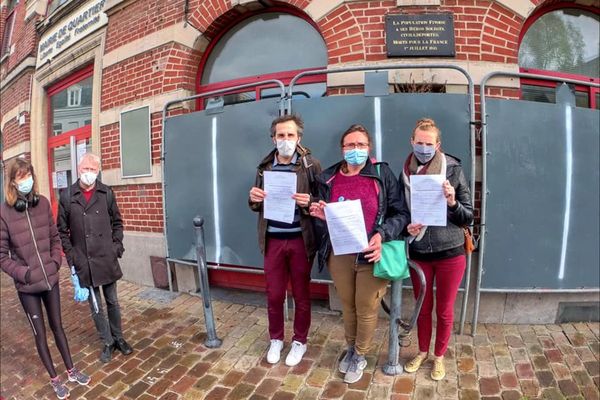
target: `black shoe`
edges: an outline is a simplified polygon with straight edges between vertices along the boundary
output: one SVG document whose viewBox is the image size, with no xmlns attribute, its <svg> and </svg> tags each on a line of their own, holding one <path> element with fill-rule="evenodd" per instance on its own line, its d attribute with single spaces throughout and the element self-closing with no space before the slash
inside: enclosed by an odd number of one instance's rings
<svg viewBox="0 0 600 400">
<path fill-rule="evenodd" d="M 128 355 L 132 353 L 133 352 L 133 348 L 122 338 L 115 340 L 115 347 L 124 355 Z"/>
<path fill-rule="evenodd" d="M 110 344 L 112 345 L 104 345 L 104 346 L 101 353 L 99 358 L 102 363 L 107 363 L 111 361 L 112 355 L 113 352 L 115 348 L 115 344 Z"/>
</svg>

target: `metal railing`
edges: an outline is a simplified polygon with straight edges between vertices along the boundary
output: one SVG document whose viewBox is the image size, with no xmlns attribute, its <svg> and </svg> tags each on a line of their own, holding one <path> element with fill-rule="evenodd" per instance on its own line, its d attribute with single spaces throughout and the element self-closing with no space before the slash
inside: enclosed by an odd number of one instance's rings
<svg viewBox="0 0 600 400">
<path fill-rule="evenodd" d="M 592 82 L 579 80 L 526 73 L 515 73 L 499 71 L 495 71 L 489 73 L 483 77 L 480 86 L 481 110 L 481 123 L 482 127 L 481 138 L 482 151 L 481 202 L 481 207 L 480 211 L 481 219 L 481 225 L 479 241 L 479 255 L 477 269 L 477 275 L 475 287 L 473 312 L 472 321 L 472 335 L 476 335 L 480 302 L 481 284 L 484 267 L 483 263 L 485 251 L 487 226 L 487 196 L 488 192 L 487 183 L 487 122 L 486 99 L 486 86 L 488 81 L 494 77 L 503 76 L 521 78 L 541 79 L 546 80 L 594 87 L 598 88 L 600 85 Z M 532 288 L 528 289 L 487 289 L 486 291 L 492 292 L 513 293 L 550 293 L 587 292 L 598 292 L 599 289 L 553 289 Z"/>
</svg>

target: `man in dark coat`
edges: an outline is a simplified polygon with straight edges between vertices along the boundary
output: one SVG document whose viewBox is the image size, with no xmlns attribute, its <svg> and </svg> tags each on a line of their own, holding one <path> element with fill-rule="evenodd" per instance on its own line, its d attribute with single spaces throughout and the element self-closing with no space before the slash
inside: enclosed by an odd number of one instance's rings
<svg viewBox="0 0 600 400">
<path fill-rule="evenodd" d="M 78 168 L 80 178 L 69 188 L 61 192 L 59 208 L 58 227 L 64 252 L 70 266 L 74 266 L 82 287 L 90 287 L 89 302 L 94 322 L 104 346 L 100 355 L 100 362 L 110 362 L 113 350 L 118 349 L 125 355 L 132 353 L 133 349 L 123 338 L 120 309 L 117 296 L 117 281 L 123 276 L 118 260 L 124 252 L 122 219 L 112 189 L 96 179 L 100 168 L 100 158 L 92 153 L 86 153 L 81 159 Z M 101 303 L 100 286 L 104 295 L 108 318 L 105 314 Z"/>
</svg>

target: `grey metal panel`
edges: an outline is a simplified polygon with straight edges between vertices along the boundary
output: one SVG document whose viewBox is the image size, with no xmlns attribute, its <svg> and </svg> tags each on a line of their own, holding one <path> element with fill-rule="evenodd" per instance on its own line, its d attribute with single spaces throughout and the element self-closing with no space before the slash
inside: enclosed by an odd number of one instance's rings
<svg viewBox="0 0 600 400">
<path fill-rule="evenodd" d="M 305 133 L 302 142 L 309 147 L 325 168 L 341 160 L 342 156 L 340 145 L 341 134 L 352 124 L 360 123 L 368 129 L 375 145 L 371 155 L 376 156 L 376 146 L 381 148 L 381 160 L 388 163 L 397 176 L 400 174 L 404 160 L 412 150 L 410 143 L 410 137 L 416 121 L 423 117 L 433 118 L 441 129 L 443 138 L 443 148 L 449 153 L 461 158 L 467 179 L 470 171 L 469 122 L 469 104 L 467 95 L 453 94 L 396 94 L 383 97 L 345 96 L 335 96 L 312 99 L 299 99 L 293 101 L 293 110 L 302 116 L 305 123 Z M 330 279 L 327 270 L 318 275 L 313 267 L 313 276 L 322 279 Z"/>
<path fill-rule="evenodd" d="M 200 112 L 169 118 L 166 123 L 165 154 L 165 198 L 167 218 L 169 257 L 196 260 L 192 220 L 196 214 L 205 217 L 205 226 L 207 261 L 258 267 L 262 265 L 262 258 L 257 246 L 256 214 L 249 209 L 247 204 L 248 192 L 254 181 L 256 166 L 272 147 L 269 131 L 271 121 L 278 115 L 278 103 L 274 100 L 226 106 L 223 113 L 211 115 Z"/>
<path fill-rule="evenodd" d="M 570 108 L 572 127 L 572 170 L 569 172 L 568 135 L 568 112 L 564 105 L 547 104 L 524 101 L 489 99 L 487 103 L 488 125 L 487 145 L 488 151 L 488 179 L 487 238 L 484 259 L 483 288 L 550 288 L 557 289 L 598 287 L 600 283 L 599 262 L 599 137 L 599 111 L 577 108 Z M 572 184 L 570 195 L 571 204 L 567 210 L 567 184 L 569 173 Z M 563 242 L 566 250 L 561 280 L 561 256 Z M 566 223 L 569 228 L 563 232 Z"/>
<path fill-rule="evenodd" d="M 247 206 L 248 189 L 253 185 L 257 163 L 273 148 L 269 133 L 270 122 L 277 116 L 278 104 L 274 101 L 267 100 L 259 102 L 225 106 L 222 113 L 210 115 L 200 112 L 169 118 L 165 126 L 165 196 L 169 253 L 170 258 L 195 260 L 192 218 L 196 215 L 204 215 L 207 261 L 227 264 L 262 268 L 263 262 L 257 246 L 256 215 Z M 415 121 L 425 115 L 434 118 L 442 129 L 445 149 L 463 159 L 466 174 L 469 169 L 469 108 L 467 95 L 424 94 L 398 94 L 378 98 L 359 96 L 343 96 L 294 100 L 294 111 L 302 116 L 305 122 L 305 131 L 302 143 L 310 148 L 325 168 L 342 158 L 339 142 L 342 133 L 350 124 L 361 123 L 369 129 L 375 142 L 381 146 L 382 159 L 389 162 L 398 175 L 404 160 L 411 150 L 409 140 Z M 313 267 L 313 278 L 328 279 L 328 272 L 319 273 Z M 213 182 L 213 159 L 216 166 L 217 181 Z M 213 156 L 213 123 L 215 127 L 215 152 Z M 215 213 L 215 184 L 217 189 L 218 205 Z"/>
<path fill-rule="evenodd" d="M 336 96 L 313 99 L 299 99 L 293 101 L 293 110 L 302 116 L 305 122 L 305 136 L 302 142 L 310 147 L 320 160 L 324 168 L 340 160 L 342 155 L 339 143 L 342 134 L 351 124 L 358 123 L 363 124 L 370 132 L 374 145 L 372 155 L 376 156 L 376 147 L 381 146 L 381 160 L 387 162 L 398 177 L 404 161 L 411 151 L 410 137 L 416 121 L 423 117 L 433 118 L 442 131 L 442 146 L 445 151 L 461 159 L 467 180 L 470 173 L 469 111 L 468 96 L 459 94 L 429 94 L 396 94 L 383 97 L 345 96 Z M 377 101 L 380 101 L 380 112 L 377 112 Z M 380 135 L 376 134 L 380 125 Z"/>
</svg>

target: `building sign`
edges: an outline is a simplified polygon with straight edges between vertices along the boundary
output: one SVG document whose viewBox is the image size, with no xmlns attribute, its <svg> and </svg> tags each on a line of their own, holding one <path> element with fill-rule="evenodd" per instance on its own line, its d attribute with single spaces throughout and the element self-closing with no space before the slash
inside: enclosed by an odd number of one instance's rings
<svg viewBox="0 0 600 400">
<path fill-rule="evenodd" d="M 455 56 L 455 42 L 453 20 L 453 14 L 420 14 L 418 15 L 388 15 L 385 19 L 387 56 L 389 57 Z"/>
<path fill-rule="evenodd" d="M 104 25 L 108 22 L 108 16 L 103 12 L 106 0 L 92 0 L 79 8 L 67 17 L 63 19 L 43 35 L 40 41 L 38 51 L 37 64 L 38 68 L 43 64 L 56 56 L 80 40 Z"/>
</svg>

